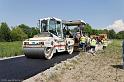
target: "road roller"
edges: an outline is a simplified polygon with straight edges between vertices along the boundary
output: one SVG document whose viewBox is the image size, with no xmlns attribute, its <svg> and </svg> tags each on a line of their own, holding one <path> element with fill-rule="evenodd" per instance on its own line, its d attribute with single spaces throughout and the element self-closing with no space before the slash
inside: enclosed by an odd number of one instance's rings
<svg viewBox="0 0 124 82">
<path fill-rule="evenodd" d="M 60 52 L 67 52 L 68 54 L 72 54 L 74 49 L 74 41 L 73 37 L 69 37 L 69 35 L 65 33 L 65 29 L 64 31 L 65 26 L 63 20 L 53 17 L 49 17 L 47 18 L 39 19 L 38 21 L 38 25 L 40 29 L 40 34 L 35 35 L 33 38 L 25 39 L 27 40 L 23 41 L 23 51 L 25 56 L 29 58 L 43 58 L 43 57 L 47 59 L 51 59 L 55 53 Z"/>
</svg>

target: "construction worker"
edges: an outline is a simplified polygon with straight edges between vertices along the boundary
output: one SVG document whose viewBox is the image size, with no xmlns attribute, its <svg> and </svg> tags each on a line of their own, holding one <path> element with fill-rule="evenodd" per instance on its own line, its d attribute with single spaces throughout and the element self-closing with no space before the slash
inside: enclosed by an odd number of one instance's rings
<svg viewBox="0 0 124 82">
<path fill-rule="evenodd" d="M 106 39 L 104 39 L 102 40 L 103 46 L 103 50 L 107 47 L 108 43 Z"/>
<path fill-rule="evenodd" d="M 69 37 L 69 38 L 73 38 L 73 35 L 70 29 L 68 29 L 67 34 Z"/>
<path fill-rule="evenodd" d="M 86 42 L 86 38 L 83 34 L 80 38 L 80 40 L 79 47 L 83 49 L 84 52 L 85 50 Z"/>
<path fill-rule="evenodd" d="M 79 43 L 80 33 L 81 32 L 76 32 L 74 36 L 75 40 L 75 43 Z"/>
<path fill-rule="evenodd" d="M 86 36 L 86 52 L 90 50 L 90 41 L 91 41 L 90 37 Z"/>
<path fill-rule="evenodd" d="M 97 41 L 94 39 L 96 38 L 92 38 L 90 42 L 90 45 L 91 53 L 94 54 Z"/>
</svg>

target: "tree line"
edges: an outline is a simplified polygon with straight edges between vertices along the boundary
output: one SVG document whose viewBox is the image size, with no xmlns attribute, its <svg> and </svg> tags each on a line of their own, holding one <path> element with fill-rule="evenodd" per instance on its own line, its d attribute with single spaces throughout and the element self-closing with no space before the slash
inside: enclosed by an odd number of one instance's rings
<svg viewBox="0 0 124 82">
<path fill-rule="evenodd" d="M 94 29 L 88 24 L 86 24 L 83 30 L 83 31 L 88 33 L 90 35 L 96 35 L 103 34 L 107 34 L 108 38 L 111 39 L 124 39 L 124 31 L 117 32 L 117 34 L 112 28 L 111 30 L 105 29 L 101 30 L 103 29 L 98 30 L 100 29 Z"/>
<path fill-rule="evenodd" d="M 6 41 L 8 42 L 13 41 L 20 41 L 24 40 L 28 38 L 30 38 L 39 33 L 39 29 L 35 27 L 30 27 L 24 24 L 21 24 L 15 27 L 10 27 L 6 24 L 8 23 L 2 22 L 0 25 L 0 40 L 1 42 Z"/>
<path fill-rule="evenodd" d="M 0 25 L 0 41 L 8 41 L 6 42 L 15 41 L 20 41 L 24 40 L 28 38 L 30 38 L 39 33 L 39 29 L 35 27 L 30 27 L 24 24 L 21 24 L 15 27 L 10 27 L 6 24 L 8 23 L 2 22 Z M 90 35 L 96 35 L 103 34 L 107 34 L 109 39 L 124 39 L 124 31 L 121 31 L 117 33 L 112 29 L 110 30 L 104 29 L 102 30 L 94 29 L 88 24 L 86 24 L 83 30 L 83 31 L 88 33 Z"/>
</svg>

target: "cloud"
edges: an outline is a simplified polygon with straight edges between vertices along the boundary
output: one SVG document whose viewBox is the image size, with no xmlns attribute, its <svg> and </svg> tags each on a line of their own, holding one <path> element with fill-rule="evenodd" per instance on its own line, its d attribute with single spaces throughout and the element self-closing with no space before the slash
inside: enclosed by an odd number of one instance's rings
<svg viewBox="0 0 124 82">
<path fill-rule="evenodd" d="M 117 20 L 111 25 L 107 26 L 107 29 L 111 30 L 109 29 L 114 29 L 116 33 L 117 32 L 124 30 L 124 21 L 122 20 Z"/>
</svg>

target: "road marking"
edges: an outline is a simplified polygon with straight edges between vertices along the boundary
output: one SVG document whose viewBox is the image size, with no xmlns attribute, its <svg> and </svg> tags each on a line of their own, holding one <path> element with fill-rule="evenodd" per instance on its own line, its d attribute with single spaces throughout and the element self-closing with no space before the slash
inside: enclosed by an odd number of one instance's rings
<svg viewBox="0 0 124 82">
<path fill-rule="evenodd" d="M 0 60 L 4 60 L 16 58 L 25 56 L 23 55 L 18 55 L 20 56 L 16 56 L 8 57 L 0 58 Z"/>
</svg>

